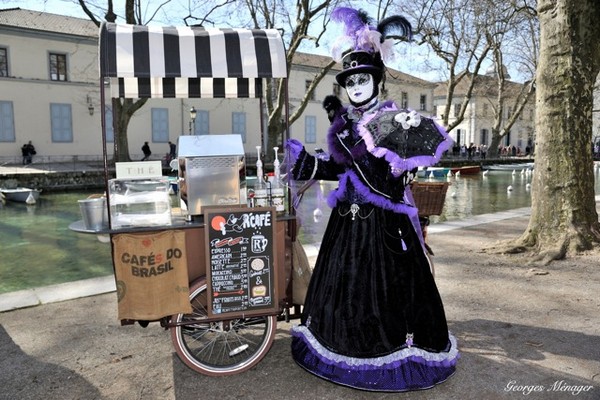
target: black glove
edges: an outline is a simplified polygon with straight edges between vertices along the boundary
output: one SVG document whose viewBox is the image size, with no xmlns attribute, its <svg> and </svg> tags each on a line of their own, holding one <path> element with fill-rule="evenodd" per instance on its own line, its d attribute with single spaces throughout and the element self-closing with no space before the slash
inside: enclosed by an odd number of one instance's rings
<svg viewBox="0 0 600 400">
<path fill-rule="evenodd" d="M 332 122 L 337 112 L 342 109 L 342 104 L 340 100 L 337 96 L 333 95 L 329 95 L 325 97 L 325 98 L 322 104 L 323 108 L 326 110 L 328 117 L 329 121 Z"/>
</svg>

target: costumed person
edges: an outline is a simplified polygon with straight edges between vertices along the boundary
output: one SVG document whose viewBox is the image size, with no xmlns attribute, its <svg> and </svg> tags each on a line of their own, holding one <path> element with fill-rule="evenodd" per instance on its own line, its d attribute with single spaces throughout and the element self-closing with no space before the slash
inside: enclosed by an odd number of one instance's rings
<svg viewBox="0 0 600 400">
<path fill-rule="evenodd" d="M 377 96 L 385 71 L 384 61 L 393 51 L 394 32 L 400 31 L 404 37 L 411 38 L 411 26 L 405 18 L 397 16 L 382 20 L 375 28 L 364 12 L 348 8 L 337 8 L 332 15 L 333 19 L 344 23 L 346 36 L 353 40 L 349 52 L 340 55 L 343 69 L 335 78 L 346 90 L 350 106 L 330 107 L 332 100 L 323 103 L 333 121 L 328 132 L 329 158 L 310 155 L 301 143 L 293 139 L 286 144 L 292 162 L 291 175 L 294 180 L 339 180 L 339 187 L 330 193 L 327 200 L 332 209 L 307 293 L 300 324 L 292 328 L 292 356 L 299 365 L 311 373 L 338 384 L 369 391 L 403 391 L 430 388 L 453 375 L 459 355 L 455 338 L 449 333 L 442 301 L 434 281 L 409 185 L 418 166 L 432 166 L 453 143 L 446 132 L 433 121 L 409 110 L 400 110 L 393 101 L 379 102 Z"/>
</svg>

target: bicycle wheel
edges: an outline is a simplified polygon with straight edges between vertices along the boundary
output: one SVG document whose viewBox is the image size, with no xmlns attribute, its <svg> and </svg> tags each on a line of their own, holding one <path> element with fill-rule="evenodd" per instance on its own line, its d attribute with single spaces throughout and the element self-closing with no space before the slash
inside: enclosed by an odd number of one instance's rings
<svg viewBox="0 0 600 400">
<path fill-rule="evenodd" d="M 230 375 L 246 371 L 258 363 L 268 352 L 274 340 L 277 320 L 277 316 L 261 316 L 245 318 L 238 318 L 214 322 L 203 322 L 207 317 L 207 285 L 205 277 L 195 281 L 190 290 L 190 300 L 193 310 L 191 314 L 179 314 L 172 317 L 172 322 L 194 322 L 192 324 L 170 328 L 172 341 L 179 358 L 190 368 L 205 375 L 216 376 Z"/>
</svg>

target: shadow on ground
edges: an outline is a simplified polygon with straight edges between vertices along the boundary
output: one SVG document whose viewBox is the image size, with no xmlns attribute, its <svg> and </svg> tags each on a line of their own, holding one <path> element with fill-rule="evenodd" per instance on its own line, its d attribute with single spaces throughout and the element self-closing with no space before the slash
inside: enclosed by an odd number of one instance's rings
<svg viewBox="0 0 600 400">
<path fill-rule="evenodd" d="M 17 399 L 21 400 L 34 399 L 96 399 L 101 398 L 100 393 L 97 389 L 79 374 L 62 366 L 41 362 L 34 357 L 24 354 L 20 347 L 16 345 L 4 328 L 0 325 L 0 367 L 0 387 L 2 391 L 0 399 L 12 400 Z M 12 389 L 9 396 L 5 390 L 10 387 Z"/>
</svg>

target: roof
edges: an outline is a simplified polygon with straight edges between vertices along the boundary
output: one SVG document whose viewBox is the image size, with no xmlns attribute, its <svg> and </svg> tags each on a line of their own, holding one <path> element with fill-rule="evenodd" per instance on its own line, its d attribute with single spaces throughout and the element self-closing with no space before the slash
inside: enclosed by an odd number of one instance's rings
<svg viewBox="0 0 600 400">
<path fill-rule="evenodd" d="M 479 75 L 475 75 L 475 83 L 472 93 L 473 97 L 479 96 L 486 97 L 497 97 L 498 89 L 497 79 L 493 76 Z M 504 89 L 507 96 L 516 97 L 526 84 L 524 84 L 506 80 Z M 462 96 L 467 92 L 470 81 L 469 77 L 473 74 L 470 74 L 462 79 L 455 88 L 454 95 L 457 96 Z M 446 97 L 446 93 L 448 82 L 440 82 L 436 87 L 434 91 L 434 97 Z"/>
<path fill-rule="evenodd" d="M 0 9 L 0 26 L 8 26 L 16 28 L 27 29 L 88 37 L 98 37 L 99 28 L 91 20 L 43 12 L 18 8 L 11 8 L 7 9 Z"/>
</svg>

